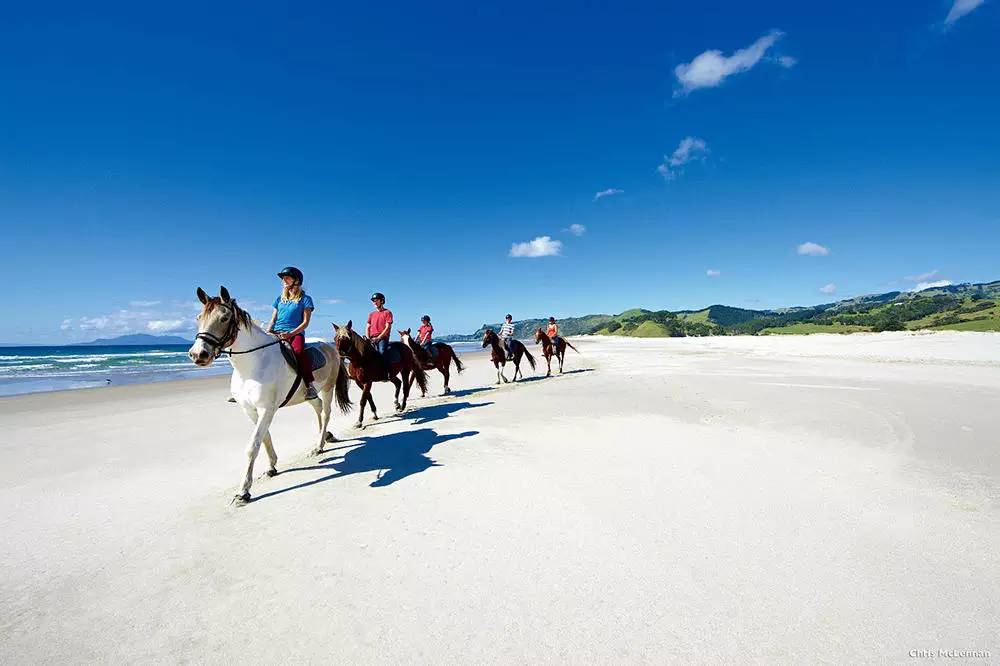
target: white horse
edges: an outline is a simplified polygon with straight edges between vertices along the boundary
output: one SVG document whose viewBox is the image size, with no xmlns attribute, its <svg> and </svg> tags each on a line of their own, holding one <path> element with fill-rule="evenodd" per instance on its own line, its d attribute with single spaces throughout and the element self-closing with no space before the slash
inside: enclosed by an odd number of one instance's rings
<svg viewBox="0 0 1000 666">
<path fill-rule="evenodd" d="M 203 305 L 195 341 L 188 353 L 196 365 L 207 367 L 223 352 L 229 353 L 232 366 L 231 394 L 255 425 L 247 450 L 248 464 L 240 492 L 233 501 L 243 504 L 249 502 L 255 460 L 263 442 L 270 461 L 268 476 L 276 476 L 277 459 L 268 429 L 279 407 L 304 402 L 305 382 L 299 382 L 293 393 L 288 395 L 297 379 L 297 372 L 289 366 L 281 351 L 278 339 L 255 324 L 248 313 L 241 309 L 223 285 L 219 297 L 210 297 L 199 287 L 196 293 Z M 319 425 L 318 443 L 312 454 L 323 453 L 334 396 L 341 411 L 347 414 L 352 406 L 348 393 L 348 375 L 338 352 L 334 346 L 321 341 L 317 345 L 326 358 L 326 364 L 314 373 L 320 399 L 307 401 L 315 410 Z"/>
</svg>

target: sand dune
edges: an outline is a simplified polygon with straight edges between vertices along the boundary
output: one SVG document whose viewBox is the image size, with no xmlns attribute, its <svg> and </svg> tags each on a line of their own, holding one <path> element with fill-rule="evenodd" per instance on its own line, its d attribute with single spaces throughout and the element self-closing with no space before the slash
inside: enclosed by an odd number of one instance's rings
<svg viewBox="0 0 1000 666">
<path fill-rule="evenodd" d="M 315 418 L 306 406 L 282 410 L 272 428 L 282 474 L 254 482 L 254 502 L 240 509 L 228 504 L 242 473 L 249 422 L 227 398 L 227 379 L 208 379 L 0 399 L 6 472 L 0 480 L 4 556 L 0 562 L 2 657 L 8 663 L 122 662 L 240 662 L 525 663 L 907 661 L 911 649 L 1000 650 L 1000 436 L 1000 334 L 957 334 L 657 339 L 581 338 L 563 376 L 493 388 L 494 371 L 484 356 L 474 355 L 450 398 L 416 399 L 402 418 L 392 417 L 388 386 L 375 391 L 384 421 L 361 432 L 350 429 L 351 417 L 335 417 L 332 430 L 341 440 L 325 456 L 309 457 Z"/>
</svg>

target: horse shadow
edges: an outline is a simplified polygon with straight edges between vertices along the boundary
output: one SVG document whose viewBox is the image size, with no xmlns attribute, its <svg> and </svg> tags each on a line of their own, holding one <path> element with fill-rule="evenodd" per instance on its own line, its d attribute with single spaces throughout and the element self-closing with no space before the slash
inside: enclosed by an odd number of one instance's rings
<svg viewBox="0 0 1000 666">
<path fill-rule="evenodd" d="M 315 465 L 309 465 L 283 470 L 282 475 L 299 471 L 332 470 L 332 473 L 316 479 L 258 495 L 250 501 L 254 502 L 354 474 L 369 472 L 378 472 L 378 477 L 368 486 L 373 487 L 385 487 L 405 478 L 439 465 L 427 455 L 433 447 L 451 441 L 476 436 L 480 431 L 468 431 L 456 434 L 439 435 L 430 427 L 380 436 L 355 438 L 361 443 L 350 447 L 346 445 L 338 448 L 347 449 L 344 454 L 325 458 Z"/>
<path fill-rule="evenodd" d="M 494 404 L 493 402 L 474 403 L 466 402 L 446 402 L 441 404 L 430 405 L 407 411 L 403 416 L 406 418 L 414 418 L 414 425 L 423 425 L 428 423 L 446 418 L 452 414 L 461 410 L 486 406 Z"/>
<path fill-rule="evenodd" d="M 483 387 L 479 387 L 459 390 L 455 390 L 443 397 L 467 397 L 482 392 L 495 390 L 495 387 L 491 386 L 485 386 Z"/>
</svg>

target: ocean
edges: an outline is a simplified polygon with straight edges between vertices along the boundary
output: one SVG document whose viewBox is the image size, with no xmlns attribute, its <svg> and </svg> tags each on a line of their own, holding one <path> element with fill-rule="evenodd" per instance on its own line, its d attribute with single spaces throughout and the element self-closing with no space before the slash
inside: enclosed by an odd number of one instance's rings
<svg viewBox="0 0 1000 666">
<path fill-rule="evenodd" d="M 192 363 L 187 354 L 190 345 L 130 345 L 126 346 L 50 346 L 0 347 L 0 397 L 30 393 L 86 388 L 114 386 L 229 374 L 232 369 L 226 356 L 220 357 L 209 368 L 200 368 Z M 481 351 L 480 343 L 452 343 L 457 353 Z"/>
</svg>

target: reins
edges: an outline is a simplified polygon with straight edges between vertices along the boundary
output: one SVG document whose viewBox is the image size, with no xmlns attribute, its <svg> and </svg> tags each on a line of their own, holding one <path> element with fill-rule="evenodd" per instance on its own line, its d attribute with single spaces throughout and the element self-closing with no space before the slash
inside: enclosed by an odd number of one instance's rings
<svg viewBox="0 0 1000 666">
<path fill-rule="evenodd" d="M 220 304 L 221 307 L 226 307 L 231 309 L 233 313 L 232 319 L 226 330 L 225 334 L 220 338 L 208 332 L 200 332 L 194 337 L 215 347 L 215 359 L 224 354 L 235 355 L 252 353 L 261 349 L 280 344 L 281 340 L 280 338 L 265 344 L 248 350 L 240 351 L 233 351 L 227 348 L 235 344 L 238 334 L 238 330 L 240 323 L 239 311 L 235 305 Z"/>
</svg>

